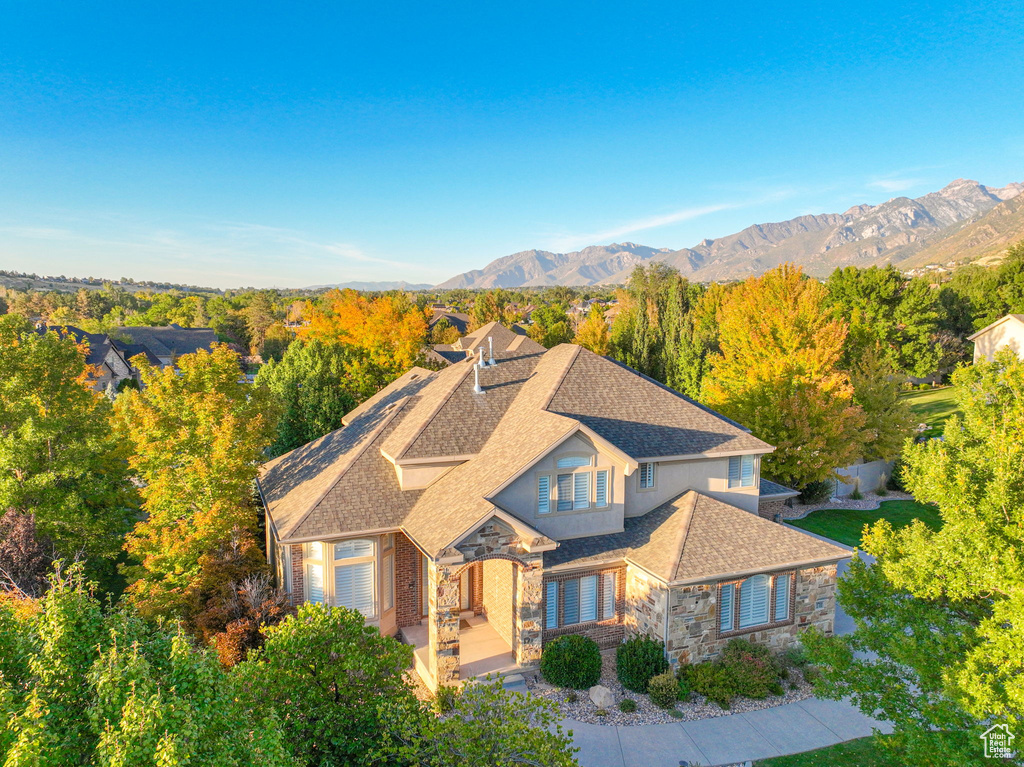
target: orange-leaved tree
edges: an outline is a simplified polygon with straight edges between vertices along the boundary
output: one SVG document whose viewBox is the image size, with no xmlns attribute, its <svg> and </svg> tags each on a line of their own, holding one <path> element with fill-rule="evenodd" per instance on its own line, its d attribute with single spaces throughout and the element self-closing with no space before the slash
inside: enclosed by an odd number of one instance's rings
<svg viewBox="0 0 1024 767">
<path fill-rule="evenodd" d="M 361 364 L 357 365 L 353 362 L 353 375 L 367 377 L 367 396 L 423 360 L 427 333 L 427 318 L 425 313 L 404 294 L 389 294 L 371 299 L 355 290 L 330 290 L 321 300 L 308 306 L 309 325 L 299 331 L 303 337 L 328 342 L 341 343 L 358 354 Z"/>
<path fill-rule="evenodd" d="M 724 295 L 718 313 L 720 353 L 710 356 L 710 370 L 704 382 L 704 401 L 724 414 L 750 428 L 754 434 L 778 449 L 764 458 L 763 471 L 768 476 L 799 488 L 832 477 L 835 469 L 849 464 L 861 456 L 864 413 L 855 403 L 849 375 L 837 368 L 847 331 L 846 323 L 830 314 L 825 306 L 826 289 L 820 282 L 805 277 L 800 269 L 787 263 L 758 277 L 752 277 Z"/>
<path fill-rule="evenodd" d="M 183 615 L 202 575 L 201 558 L 234 537 L 253 534 L 258 518 L 253 499 L 253 484 L 266 447 L 273 440 L 280 407 L 268 389 L 242 383 L 238 355 L 220 343 L 210 352 L 202 350 L 178 358 L 176 368 L 156 368 L 136 357 L 144 385 L 141 391 L 126 391 L 115 402 L 115 420 L 118 430 L 134 449 L 129 464 L 140 482 L 145 516 L 127 538 L 126 550 L 139 562 L 126 570 L 132 582 L 128 590 L 134 603 L 145 614 Z"/>
</svg>

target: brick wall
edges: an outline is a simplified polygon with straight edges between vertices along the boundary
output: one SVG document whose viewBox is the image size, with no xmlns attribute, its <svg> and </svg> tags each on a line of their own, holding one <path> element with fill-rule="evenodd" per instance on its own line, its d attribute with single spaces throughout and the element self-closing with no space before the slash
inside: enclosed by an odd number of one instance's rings
<svg viewBox="0 0 1024 767">
<path fill-rule="evenodd" d="M 477 562 L 472 565 L 472 587 L 471 608 L 476 616 L 484 615 L 483 594 L 483 563 Z"/>
<path fill-rule="evenodd" d="M 290 595 L 292 604 L 297 605 L 301 604 L 305 601 L 304 592 L 304 575 L 303 546 L 300 544 L 292 544 L 290 547 L 291 559 L 291 591 Z"/>
<path fill-rule="evenodd" d="M 487 616 L 488 622 L 509 645 L 513 647 L 515 591 L 515 566 L 511 561 L 503 559 L 489 559 L 481 562 L 482 576 L 482 600 L 483 614 Z"/>
<path fill-rule="evenodd" d="M 776 521 L 776 516 L 782 513 L 786 507 L 786 500 L 763 500 L 759 502 L 758 511 L 759 516 L 770 521 Z"/>
<path fill-rule="evenodd" d="M 598 574 L 598 608 L 604 603 L 604 580 L 601 575 L 611 572 L 616 573 L 615 614 L 613 618 L 550 629 L 544 628 L 542 640 L 546 643 L 558 637 L 570 634 L 580 634 L 590 637 L 603 649 L 614 647 L 624 639 L 625 627 L 623 621 L 626 592 L 626 569 L 622 567 L 591 571 L 548 575 L 544 576 L 544 601 L 542 615 L 546 615 L 546 584 L 553 581 L 560 582 L 576 579 L 586 575 Z"/>
<path fill-rule="evenodd" d="M 422 568 L 420 552 L 404 534 L 398 531 L 395 535 L 395 587 L 396 623 L 399 628 L 419 624 L 421 617 L 422 593 Z"/>
</svg>

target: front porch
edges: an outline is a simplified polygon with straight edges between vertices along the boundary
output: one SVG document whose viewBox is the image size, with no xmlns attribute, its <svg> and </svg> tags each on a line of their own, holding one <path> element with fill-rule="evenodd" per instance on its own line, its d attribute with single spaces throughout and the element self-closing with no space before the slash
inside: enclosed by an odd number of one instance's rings
<svg viewBox="0 0 1024 767">
<path fill-rule="evenodd" d="M 459 657 L 459 681 L 463 682 L 474 677 L 482 677 L 488 674 L 513 673 L 522 668 L 516 663 L 512 649 L 485 617 L 466 613 L 460 618 Z M 428 627 L 422 624 L 403 628 L 401 632 L 406 643 L 413 645 L 415 669 L 426 685 L 433 688 L 430 668 Z"/>
</svg>

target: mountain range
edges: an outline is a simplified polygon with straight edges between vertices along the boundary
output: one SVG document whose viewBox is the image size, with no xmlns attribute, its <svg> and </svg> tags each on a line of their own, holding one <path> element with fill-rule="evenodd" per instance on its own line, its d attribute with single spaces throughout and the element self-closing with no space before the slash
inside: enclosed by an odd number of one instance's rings
<svg viewBox="0 0 1024 767">
<path fill-rule="evenodd" d="M 309 286 L 302 289 L 304 290 L 341 289 L 349 289 L 366 292 L 377 291 L 402 290 L 417 291 L 431 288 L 431 284 L 416 284 L 403 281 L 350 281 L 350 282 Z"/>
<path fill-rule="evenodd" d="M 703 240 L 692 247 L 677 250 L 626 243 L 590 247 L 566 254 L 532 249 L 500 258 L 481 269 L 462 273 L 436 286 L 442 289 L 558 285 L 577 286 L 624 283 L 635 266 L 664 261 L 693 281 L 728 281 L 756 275 L 787 261 L 801 265 L 809 275 L 824 277 L 837 267 L 893 264 L 902 269 L 951 261 L 964 262 L 999 253 L 1009 244 L 1024 237 L 1024 183 L 1013 183 L 1001 188 L 991 188 L 971 180 L 957 179 L 942 189 L 917 198 L 898 197 L 878 205 L 857 205 L 842 213 L 807 214 L 787 221 L 754 225 L 730 236 Z"/>
</svg>

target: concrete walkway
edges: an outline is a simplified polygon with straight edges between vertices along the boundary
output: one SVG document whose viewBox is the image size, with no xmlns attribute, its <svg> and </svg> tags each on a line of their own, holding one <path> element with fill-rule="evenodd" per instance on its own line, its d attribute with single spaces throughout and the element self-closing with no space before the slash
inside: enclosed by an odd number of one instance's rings
<svg viewBox="0 0 1024 767">
<path fill-rule="evenodd" d="M 564 719 L 561 726 L 574 732 L 574 744 L 580 748 L 577 758 L 581 767 L 678 767 L 682 760 L 706 766 L 730 764 L 807 751 L 870 735 L 874 728 L 886 733 L 891 732 L 891 725 L 866 716 L 848 702 L 813 698 L 749 713 L 734 714 L 695 721 L 643 726 L 613 726 L 588 724 Z M 835 629 L 837 635 L 854 631 L 853 621 L 837 606 Z M 848 569 L 848 559 L 839 563 L 839 576 Z"/>
</svg>

